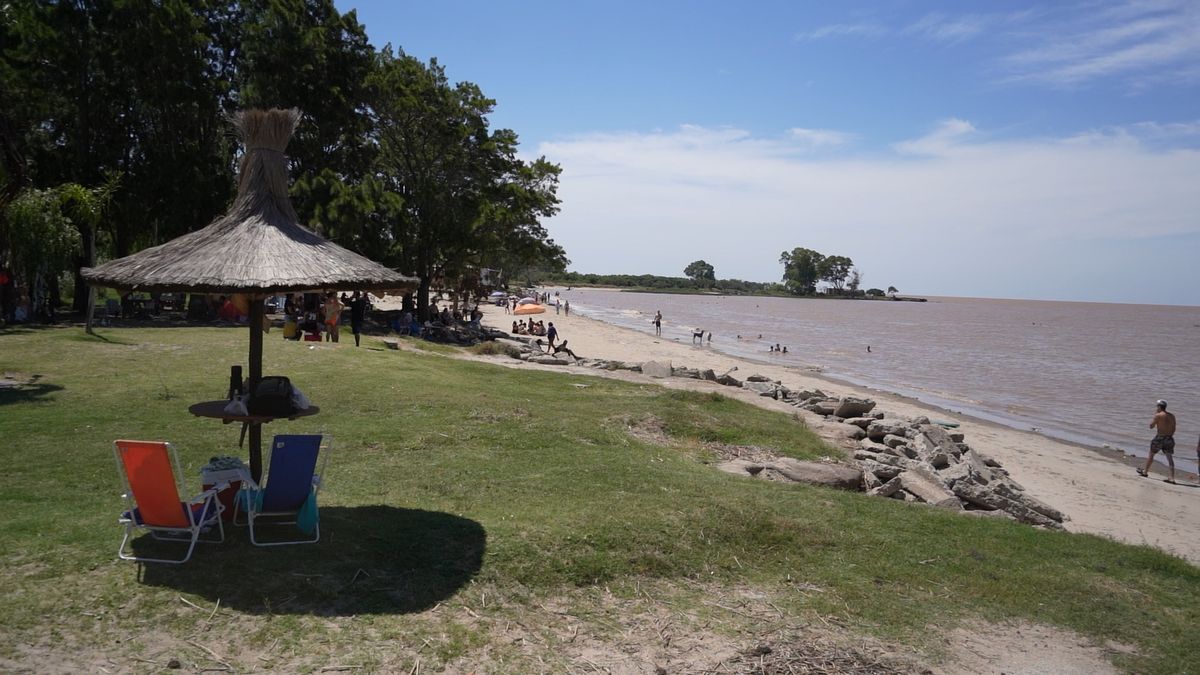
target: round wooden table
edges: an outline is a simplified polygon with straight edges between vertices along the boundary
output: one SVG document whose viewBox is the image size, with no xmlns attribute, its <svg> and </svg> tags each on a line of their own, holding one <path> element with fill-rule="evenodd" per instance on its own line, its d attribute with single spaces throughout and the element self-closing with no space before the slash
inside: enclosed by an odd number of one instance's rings
<svg viewBox="0 0 1200 675">
<path fill-rule="evenodd" d="M 239 415 L 227 413 L 224 409 L 228 404 L 229 400 L 217 400 L 197 403 L 189 406 L 188 411 L 195 416 L 219 419 L 225 424 L 236 422 L 243 422 L 243 432 L 248 425 L 256 427 L 275 420 L 282 419 L 292 420 L 317 414 L 321 409 L 317 406 L 311 406 L 307 409 L 297 410 L 286 416 L 256 415 Z M 259 433 L 252 433 L 250 448 L 250 469 L 253 480 L 260 481 L 262 468 L 261 437 Z"/>
</svg>

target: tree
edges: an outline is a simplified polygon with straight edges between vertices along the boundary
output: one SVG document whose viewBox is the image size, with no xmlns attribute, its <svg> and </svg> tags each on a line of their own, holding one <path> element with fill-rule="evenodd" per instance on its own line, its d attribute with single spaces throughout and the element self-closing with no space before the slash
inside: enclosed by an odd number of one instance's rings
<svg viewBox="0 0 1200 675">
<path fill-rule="evenodd" d="M 883 290 L 876 288 L 871 288 L 865 291 L 865 295 L 872 297 L 883 297 L 885 294 Z"/>
<path fill-rule="evenodd" d="M 689 277 L 698 285 L 703 283 L 710 286 L 716 281 L 715 270 L 713 266 L 703 260 L 698 260 L 689 264 L 684 270 L 684 274 Z"/>
<path fill-rule="evenodd" d="M 843 256 L 830 256 L 823 259 L 818 266 L 818 273 L 820 280 L 829 283 L 832 289 L 839 293 L 843 290 L 853 268 L 853 263 L 850 258 Z"/>
<path fill-rule="evenodd" d="M 290 195 L 300 221 L 354 251 L 370 255 L 380 243 L 368 233 L 379 230 L 383 219 L 393 217 L 397 204 L 371 172 L 377 149 L 371 138 L 372 118 L 364 113 L 369 101 L 369 77 L 375 65 L 375 52 L 354 12 L 339 13 L 332 0 L 253 0 L 232 5 L 240 10 L 242 23 L 231 29 L 241 37 L 237 78 L 238 107 L 296 107 L 305 114 L 287 148 L 293 178 Z"/>
<path fill-rule="evenodd" d="M 211 23 L 218 2 L 111 0 L 99 2 L 23 2 L 6 4 L 0 34 L 0 113 L 16 131 L 14 142 L 27 162 L 29 183 L 44 190 L 68 183 L 96 186 L 113 173 L 124 177 L 104 222 L 118 255 L 166 240 L 208 223 L 227 201 L 232 191 L 231 147 L 221 105 L 229 101 L 222 51 L 213 49 L 212 35 L 220 29 Z M 82 278 L 76 274 L 76 308 L 82 310 L 86 295 Z M 74 259 L 60 264 L 75 271 L 86 262 L 82 249 Z M 84 241 L 93 238 L 88 225 L 75 222 Z"/>
<path fill-rule="evenodd" d="M 427 64 L 401 52 L 393 54 L 389 46 L 379 53 L 377 66 L 370 79 L 379 155 L 375 167 L 384 189 L 399 197 L 399 212 L 380 239 L 387 245 L 377 252 L 385 261 L 416 273 L 422 280 L 416 297 L 419 317 L 427 317 L 429 290 L 436 271 L 453 280 L 481 267 L 524 266 L 542 262 L 561 269 L 567 263 L 563 249 L 549 239 L 540 219 L 556 214 L 559 167 L 542 158 L 526 163 L 517 157 L 517 135 L 509 129 L 490 130 L 487 118 L 495 104 L 469 81 L 451 85 L 436 59 Z"/>
<path fill-rule="evenodd" d="M 790 293 L 800 295 L 810 295 L 815 292 L 816 283 L 822 278 L 821 270 L 825 256 L 811 249 L 797 247 L 790 252 L 784 251 L 780 257 L 780 263 L 784 265 L 783 282 Z"/>
<path fill-rule="evenodd" d="M 849 276 L 846 283 L 846 288 L 853 293 L 858 291 L 862 281 L 862 275 L 857 267 L 853 267 L 850 272 Z"/>
<path fill-rule="evenodd" d="M 887 294 L 894 297 L 898 292 L 897 288 L 893 286 L 889 286 L 887 289 Z"/>
<path fill-rule="evenodd" d="M 4 209 L 2 217 L 8 228 L 2 257 L 12 261 L 12 268 L 24 278 L 31 291 L 34 313 L 52 314 L 56 292 L 56 275 L 82 252 L 88 254 L 92 245 L 80 234 L 94 231 L 108 205 L 117 182 L 116 178 L 111 178 L 103 187 L 88 189 L 71 182 L 52 189 L 28 189 L 21 192 Z"/>
</svg>

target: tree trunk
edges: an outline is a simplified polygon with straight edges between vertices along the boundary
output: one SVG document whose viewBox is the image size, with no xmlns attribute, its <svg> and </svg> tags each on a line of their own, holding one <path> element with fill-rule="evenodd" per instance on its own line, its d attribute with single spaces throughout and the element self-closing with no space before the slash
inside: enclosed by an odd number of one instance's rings
<svg viewBox="0 0 1200 675">
<path fill-rule="evenodd" d="M 428 274 L 422 274 L 416 297 L 417 313 L 418 319 L 422 324 L 429 319 L 429 296 L 431 281 Z"/>
<path fill-rule="evenodd" d="M 90 288 L 81 275 L 80 269 L 85 266 L 90 267 L 95 265 L 95 228 L 90 226 L 84 226 L 80 228 L 84 245 L 83 255 L 76 259 L 73 272 L 74 280 L 74 296 L 72 309 L 74 312 L 89 311 L 94 298 Z"/>
<path fill-rule="evenodd" d="M 83 280 L 78 268 L 75 269 L 75 306 L 78 308 L 81 292 L 86 293 L 86 301 L 83 308 L 86 314 L 85 332 L 90 335 L 94 335 L 93 324 L 93 318 L 95 306 L 95 290 Z M 90 267 L 95 265 L 95 227 L 87 227 L 85 243 L 86 264 Z"/>
</svg>

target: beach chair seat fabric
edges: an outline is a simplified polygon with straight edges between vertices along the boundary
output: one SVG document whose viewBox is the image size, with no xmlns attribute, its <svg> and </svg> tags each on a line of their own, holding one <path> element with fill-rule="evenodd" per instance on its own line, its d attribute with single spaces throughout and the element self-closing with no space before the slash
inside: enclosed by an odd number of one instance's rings
<svg viewBox="0 0 1200 675">
<path fill-rule="evenodd" d="M 117 555 L 124 560 L 178 564 L 189 561 L 198 542 L 215 543 L 225 540 L 220 515 L 221 506 L 216 497 L 219 486 L 204 492 L 189 501 L 180 500 L 177 478 L 179 461 L 169 443 L 157 441 L 118 440 L 113 443 L 118 469 L 124 484 L 127 507 L 117 519 L 126 529 Z M 182 558 L 173 559 L 138 556 L 125 551 L 136 530 L 146 530 L 157 540 L 188 541 L 188 547 Z M 216 525 L 219 535 L 217 539 L 202 539 L 200 535 Z"/>
<path fill-rule="evenodd" d="M 323 466 L 328 454 L 329 440 L 321 435 L 276 435 L 273 441 L 270 460 L 265 485 L 261 487 L 250 481 L 244 481 L 236 503 L 237 514 L 244 512 L 252 543 L 259 546 L 315 543 L 319 541 L 319 515 L 316 498 L 320 483 L 319 460 Z M 260 542 L 259 531 L 263 524 L 257 521 L 266 516 L 268 524 L 293 524 L 312 538 Z M 324 441 L 326 452 L 321 454 Z"/>
</svg>

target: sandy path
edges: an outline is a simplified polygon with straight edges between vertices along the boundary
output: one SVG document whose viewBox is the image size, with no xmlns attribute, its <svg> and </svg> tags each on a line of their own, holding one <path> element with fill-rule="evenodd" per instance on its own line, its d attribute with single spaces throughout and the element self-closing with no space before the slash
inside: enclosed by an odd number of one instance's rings
<svg viewBox="0 0 1200 675">
<path fill-rule="evenodd" d="M 560 335 L 578 356 L 632 362 L 659 360 L 693 368 L 711 368 L 719 374 L 737 366 L 741 378 L 756 372 L 781 381 L 792 389 L 818 388 L 833 396 L 852 395 L 874 398 L 882 409 L 909 416 L 925 415 L 959 422 L 969 444 L 1001 462 L 1011 475 L 1034 495 L 1071 516 L 1066 530 L 1103 535 L 1130 544 L 1148 544 L 1200 565 L 1200 525 L 1187 515 L 1200 495 L 1200 489 L 1183 485 L 1168 485 L 1158 478 L 1140 478 L 1127 463 L 1104 456 L 1094 450 L 942 410 L 902 397 L 824 379 L 814 373 L 790 367 L 756 363 L 683 342 L 655 337 L 649 324 L 645 333 L 618 327 L 575 314 L 558 316 L 551 310 L 536 318 L 555 323 Z M 678 377 L 655 381 L 676 388 L 718 390 L 769 408 L 794 413 L 795 407 L 711 383 Z M 514 318 L 499 307 L 486 305 L 484 323 L 508 331 Z M 569 368 L 573 371 L 597 374 L 595 369 Z M 521 364 L 525 367 L 564 368 Z"/>
</svg>

